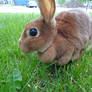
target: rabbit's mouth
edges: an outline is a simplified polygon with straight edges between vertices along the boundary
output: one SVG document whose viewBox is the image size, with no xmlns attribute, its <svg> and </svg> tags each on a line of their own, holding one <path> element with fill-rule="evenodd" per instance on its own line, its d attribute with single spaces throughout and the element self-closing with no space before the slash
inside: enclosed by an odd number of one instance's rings
<svg viewBox="0 0 92 92">
<path fill-rule="evenodd" d="M 25 53 L 30 53 L 31 51 L 30 50 L 25 48 L 26 49 L 22 49 L 21 47 L 22 52 Z"/>
<path fill-rule="evenodd" d="M 26 53 L 30 53 L 31 52 L 30 48 L 26 47 L 28 46 L 23 45 L 21 40 L 19 40 L 19 47 L 22 51 L 22 52 Z"/>
<path fill-rule="evenodd" d="M 19 48 L 23 51 L 22 52 L 26 53 L 30 53 L 32 51 L 28 48 L 24 47 L 20 45 L 19 44 Z"/>
</svg>

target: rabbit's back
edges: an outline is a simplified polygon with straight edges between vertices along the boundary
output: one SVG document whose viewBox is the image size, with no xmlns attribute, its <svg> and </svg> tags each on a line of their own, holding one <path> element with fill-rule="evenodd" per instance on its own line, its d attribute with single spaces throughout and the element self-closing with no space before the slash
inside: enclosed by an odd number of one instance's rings
<svg viewBox="0 0 92 92">
<path fill-rule="evenodd" d="M 91 27 L 91 23 L 89 15 L 88 15 L 84 12 L 80 10 L 69 10 L 71 11 L 61 12 L 57 17 L 56 15 L 57 28 L 58 34 L 63 36 L 78 48 L 82 49 L 80 48 L 85 48 L 88 40 L 89 40 L 89 38 L 92 34 Z"/>
</svg>

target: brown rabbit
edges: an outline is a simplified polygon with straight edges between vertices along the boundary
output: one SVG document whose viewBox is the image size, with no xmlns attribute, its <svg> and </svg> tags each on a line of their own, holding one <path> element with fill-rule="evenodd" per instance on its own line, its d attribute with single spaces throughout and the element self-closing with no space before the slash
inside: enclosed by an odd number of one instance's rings
<svg viewBox="0 0 92 92">
<path fill-rule="evenodd" d="M 30 22 L 26 25 L 22 34 L 19 41 L 19 46 L 22 50 L 23 52 L 28 53 L 32 51 L 37 51 L 38 53 L 39 59 L 43 62 L 48 63 L 55 62 L 60 65 L 62 65 L 66 64 L 72 59 L 76 60 L 77 58 L 78 60 L 81 55 L 83 50 L 85 50 L 88 41 L 91 43 L 89 47 L 89 50 L 92 46 L 92 23 L 91 19 L 87 14 L 80 10 L 72 10 L 64 12 L 62 12 L 55 17 L 54 18 L 55 8 L 55 1 L 53 0 L 38 0 L 38 2 L 41 13 L 42 16 L 38 19 Z"/>
</svg>

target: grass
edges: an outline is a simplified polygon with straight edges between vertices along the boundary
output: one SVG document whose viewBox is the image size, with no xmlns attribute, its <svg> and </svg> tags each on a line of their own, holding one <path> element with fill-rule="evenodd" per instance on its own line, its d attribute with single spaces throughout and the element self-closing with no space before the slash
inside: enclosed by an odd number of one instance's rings
<svg viewBox="0 0 92 92">
<path fill-rule="evenodd" d="M 36 52 L 34 53 L 26 54 L 22 53 L 18 47 L 18 40 L 25 25 L 29 21 L 39 17 L 39 15 L 35 14 L 0 14 L 0 92 L 92 92 L 92 50 L 88 51 L 90 52 L 85 52 L 85 53 L 80 60 L 76 63 L 73 62 L 65 66 L 61 67 L 58 68 L 55 64 L 44 64 L 42 63 L 38 60 Z"/>
</svg>

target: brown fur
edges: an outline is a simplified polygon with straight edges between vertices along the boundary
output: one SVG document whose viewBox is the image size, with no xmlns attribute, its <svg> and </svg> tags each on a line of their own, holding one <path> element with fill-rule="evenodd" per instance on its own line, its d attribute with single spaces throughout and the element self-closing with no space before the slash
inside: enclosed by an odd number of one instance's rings
<svg viewBox="0 0 92 92">
<path fill-rule="evenodd" d="M 82 11 L 78 10 L 69 10 L 71 11 L 63 12 L 61 13 L 56 16 L 55 19 L 51 17 L 50 20 L 48 17 L 49 22 L 43 17 L 41 17 L 41 18 L 28 23 L 25 28 L 23 32 L 19 41 L 19 46 L 22 50 L 23 52 L 28 53 L 26 52 L 37 51 L 38 53 L 39 59 L 43 62 L 47 63 L 56 62 L 58 64 L 62 65 L 66 64 L 72 59 L 77 60 L 75 59 L 79 59 L 86 47 L 88 41 L 90 41 L 92 43 L 92 21 L 89 19 L 91 19 L 87 14 Z M 27 31 L 31 28 L 37 28 L 40 33 L 41 34 L 37 37 L 33 37 L 27 36 Z M 42 16 L 45 16 L 45 14 L 43 13 L 44 15 Z M 90 45 L 92 48 L 92 44 Z M 53 8 L 55 8 L 54 5 Z M 53 13 L 52 15 L 54 15 Z"/>
</svg>

